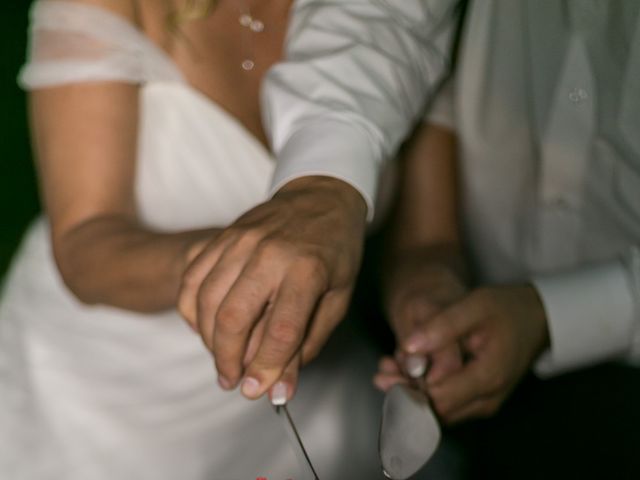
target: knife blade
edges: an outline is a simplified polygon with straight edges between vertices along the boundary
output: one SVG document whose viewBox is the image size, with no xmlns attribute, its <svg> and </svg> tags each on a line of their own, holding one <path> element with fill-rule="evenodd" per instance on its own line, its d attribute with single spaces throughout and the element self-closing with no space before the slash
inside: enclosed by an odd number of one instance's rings
<svg viewBox="0 0 640 480">
<path fill-rule="evenodd" d="M 303 444 L 300 436 L 286 405 L 279 406 L 274 406 L 276 414 L 281 418 L 298 462 L 303 473 L 302 480 L 319 480 L 319 479 Z"/>
</svg>

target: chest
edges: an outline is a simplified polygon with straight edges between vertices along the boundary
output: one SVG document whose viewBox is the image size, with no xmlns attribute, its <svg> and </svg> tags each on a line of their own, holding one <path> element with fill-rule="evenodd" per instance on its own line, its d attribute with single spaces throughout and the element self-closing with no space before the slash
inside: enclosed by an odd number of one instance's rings
<svg viewBox="0 0 640 480">
<path fill-rule="evenodd" d="M 592 4 L 605 10 L 578 9 L 574 12 L 562 7 L 571 3 L 522 0 L 518 2 L 476 2 L 472 8 L 456 80 L 456 121 L 460 142 L 466 217 L 478 258 L 487 259 L 485 268 L 494 281 L 517 278 L 525 272 L 570 268 L 582 262 L 611 259 L 636 242 L 640 233 L 640 79 L 640 18 L 637 2 L 617 0 Z"/>
<path fill-rule="evenodd" d="M 266 146 L 267 142 L 261 119 L 260 104 L 260 89 L 264 76 L 270 67 L 282 58 L 284 42 L 291 0 L 278 0 L 252 5 L 251 1 L 241 2 L 230 0 L 220 0 L 210 13 L 194 18 L 179 18 L 174 24 L 171 18 L 184 7 L 179 2 L 160 8 L 158 3 L 149 6 L 141 12 L 143 27 L 150 38 L 168 53 L 191 85 L 231 114 Z"/>
</svg>

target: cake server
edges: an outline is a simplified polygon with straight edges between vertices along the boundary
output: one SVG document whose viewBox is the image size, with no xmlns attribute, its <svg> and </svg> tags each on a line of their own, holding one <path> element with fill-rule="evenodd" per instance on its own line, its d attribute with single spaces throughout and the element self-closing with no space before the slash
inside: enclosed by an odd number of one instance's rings
<svg viewBox="0 0 640 480">
<path fill-rule="evenodd" d="M 393 480 L 406 480 L 423 467 L 435 452 L 439 444 L 441 436 L 440 426 L 431 408 L 428 398 L 423 392 L 405 385 L 398 384 L 391 388 L 387 393 L 384 400 L 381 425 L 379 436 L 379 455 L 385 476 Z"/>
</svg>

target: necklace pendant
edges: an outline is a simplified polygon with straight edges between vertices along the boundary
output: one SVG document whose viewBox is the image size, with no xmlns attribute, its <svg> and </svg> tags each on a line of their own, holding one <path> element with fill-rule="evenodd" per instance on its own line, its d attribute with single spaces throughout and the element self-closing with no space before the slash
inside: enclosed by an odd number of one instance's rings
<svg viewBox="0 0 640 480">
<path fill-rule="evenodd" d="M 255 19 L 257 20 L 252 20 L 249 26 L 250 29 L 254 32 L 258 33 L 264 31 L 265 26 L 263 22 L 259 20 Z"/>
<path fill-rule="evenodd" d="M 252 24 L 255 23 L 252 16 L 248 14 L 241 14 L 239 18 L 239 23 L 244 27 L 251 27 Z"/>
</svg>

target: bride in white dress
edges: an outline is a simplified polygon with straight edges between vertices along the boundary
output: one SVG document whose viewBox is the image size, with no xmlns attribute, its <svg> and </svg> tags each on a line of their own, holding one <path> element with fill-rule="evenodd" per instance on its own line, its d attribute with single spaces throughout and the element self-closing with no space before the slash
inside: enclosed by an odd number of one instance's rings
<svg viewBox="0 0 640 480">
<path fill-rule="evenodd" d="M 284 431 L 266 398 L 252 403 L 236 392 L 225 392 L 216 384 L 212 356 L 174 309 L 182 271 L 202 244 L 248 209 L 265 200 L 274 165 L 260 121 L 259 88 L 263 73 L 280 56 L 290 1 L 251 2 L 222 0 L 212 12 L 201 11 L 197 19 L 168 16 L 171 2 L 76 0 L 40 0 L 33 4 L 30 57 L 19 80 L 31 92 L 35 150 L 46 214 L 34 221 L 6 279 L 0 305 L 0 478 L 10 480 L 225 480 L 302 478 Z M 378 405 L 368 380 L 375 367 L 368 357 L 352 348 L 338 348 L 305 371 L 291 410 L 321 479 L 380 478 L 375 453 Z"/>
</svg>

